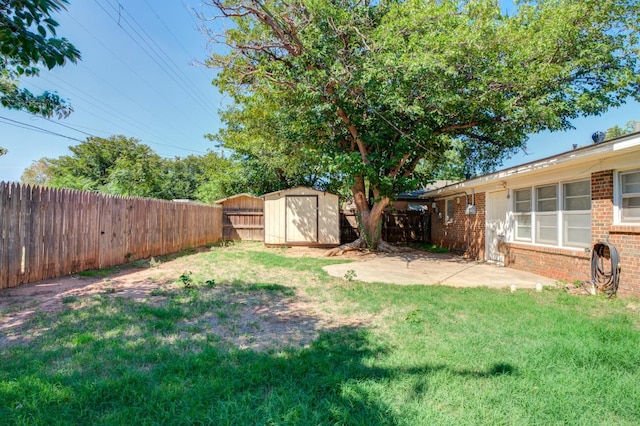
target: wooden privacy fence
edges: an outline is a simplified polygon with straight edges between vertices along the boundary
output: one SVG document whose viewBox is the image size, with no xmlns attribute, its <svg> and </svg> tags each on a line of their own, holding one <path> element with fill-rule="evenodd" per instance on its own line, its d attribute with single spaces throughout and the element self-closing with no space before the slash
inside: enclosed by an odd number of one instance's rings
<svg viewBox="0 0 640 426">
<path fill-rule="evenodd" d="M 76 273 L 84 270 L 114 266 L 138 259 L 178 252 L 187 248 L 201 246 L 218 241 L 222 236 L 222 209 L 218 206 L 106 195 L 90 192 L 26 186 L 14 183 L 0 182 L 0 288 L 11 287 L 30 282 Z"/>
<path fill-rule="evenodd" d="M 429 213 L 414 211 L 385 211 L 383 215 L 382 222 L 381 236 L 385 241 L 395 243 L 424 242 L 431 243 L 430 224 L 430 217 Z M 351 242 L 357 239 L 359 235 L 356 212 L 341 211 L 340 218 L 341 244 Z"/>
<path fill-rule="evenodd" d="M 223 209 L 223 234 L 222 238 L 225 240 L 264 241 L 264 199 L 245 193 L 236 195 L 216 201 L 215 204 L 221 205 Z"/>
</svg>

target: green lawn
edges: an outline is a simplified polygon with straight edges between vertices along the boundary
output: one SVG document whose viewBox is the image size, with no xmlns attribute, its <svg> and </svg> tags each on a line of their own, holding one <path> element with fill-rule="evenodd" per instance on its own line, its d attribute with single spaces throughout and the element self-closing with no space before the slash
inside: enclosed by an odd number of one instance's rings
<svg viewBox="0 0 640 426">
<path fill-rule="evenodd" d="M 175 265 L 145 279 L 156 287 L 144 297 L 133 298 L 113 289 L 100 294 L 65 298 L 61 313 L 36 315 L 23 329 L 24 342 L 0 345 L 0 424 L 96 424 L 337 425 L 568 424 L 638 424 L 640 420 L 640 307 L 637 301 L 572 296 L 555 289 L 538 293 L 373 284 L 330 278 L 320 268 L 336 259 L 286 257 L 284 250 L 266 250 L 255 245 L 225 247 L 162 262 Z M 306 308 L 286 317 L 286 305 L 299 302 Z M 279 343 L 271 345 L 259 336 L 270 329 Z M 106 284 L 117 282 L 117 276 L 104 278 Z M 190 277 L 187 289 L 182 274 Z"/>
</svg>

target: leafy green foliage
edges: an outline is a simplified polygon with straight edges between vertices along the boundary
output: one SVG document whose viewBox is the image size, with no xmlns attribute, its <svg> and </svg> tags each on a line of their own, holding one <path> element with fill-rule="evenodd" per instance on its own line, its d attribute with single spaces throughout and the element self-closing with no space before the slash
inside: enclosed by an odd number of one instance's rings
<svg viewBox="0 0 640 426">
<path fill-rule="evenodd" d="M 640 124 L 640 122 L 635 120 L 630 120 L 632 121 L 627 122 L 623 129 L 620 126 L 616 125 L 606 130 L 605 140 L 611 139 L 633 133 Z"/>
<path fill-rule="evenodd" d="M 19 77 L 38 75 L 40 65 L 49 69 L 63 65 L 68 61 L 75 62 L 81 58 L 78 51 L 67 39 L 56 37 L 57 22 L 53 19 L 52 14 L 63 10 L 68 2 L 64 0 L 4 0 L 0 6 L 0 103 L 7 108 L 20 109 L 46 117 L 56 114 L 60 117 L 67 116 L 72 110 L 57 94 L 46 92 L 37 96 L 25 89 L 18 88 Z"/>
<path fill-rule="evenodd" d="M 224 53 L 212 55 L 208 64 L 221 70 L 214 83 L 235 101 L 223 116 L 227 127 L 217 136 L 224 146 L 246 152 L 273 152 L 293 155 L 296 164 L 320 164 L 324 179 L 339 179 L 351 188 L 369 235 L 374 235 L 379 213 L 396 193 L 413 189 L 455 160 L 463 164 L 464 173 L 491 170 L 525 144 L 528 133 L 569 129 L 573 118 L 598 114 L 623 103 L 628 96 L 639 98 L 638 32 L 640 17 L 638 1 L 599 0 L 519 2 L 515 13 L 506 16 L 494 0 L 397 1 L 363 2 L 358 0 L 285 2 L 248 0 L 212 1 L 220 14 L 231 21 L 222 34 L 215 34 L 211 41 L 224 43 Z M 414 173 L 419 163 L 434 169 L 433 173 Z"/>
<path fill-rule="evenodd" d="M 47 158 L 42 158 L 32 162 L 31 165 L 24 170 L 21 176 L 20 181 L 25 184 L 47 186 L 53 176 L 50 170 L 51 159 Z"/>
<path fill-rule="evenodd" d="M 22 183 L 85 190 L 96 190 L 111 194 L 160 198 L 165 199 L 193 199 L 207 203 L 232 195 L 244 192 L 258 194 L 282 189 L 283 182 L 278 178 L 263 170 L 253 160 L 236 157 L 232 158 L 224 158 L 211 151 L 201 156 L 192 155 L 182 158 L 162 159 L 151 148 L 134 138 L 117 135 L 106 138 L 90 137 L 78 145 L 69 147 L 72 154 L 55 158 L 43 158 L 34 162 L 24 172 L 21 178 Z"/>
<path fill-rule="evenodd" d="M 107 138 L 91 137 L 78 145 L 68 147 L 72 154 L 49 160 L 50 164 L 48 170 L 53 176 L 49 182 L 49 186 L 89 190 L 100 190 L 111 194 L 145 196 L 152 197 L 159 193 L 159 179 L 158 172 L 160 168 L 161 158 L 147 146 L 139 143 L 137 139 L 124 137 L 120 135 Z"/>
</svg>

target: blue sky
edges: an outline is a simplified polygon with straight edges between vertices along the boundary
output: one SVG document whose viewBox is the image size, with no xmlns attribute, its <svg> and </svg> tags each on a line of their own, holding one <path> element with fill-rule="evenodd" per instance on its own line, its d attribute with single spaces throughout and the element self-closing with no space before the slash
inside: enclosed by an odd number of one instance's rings
<svg viewBox="0 0 640 426">
<path fill-rule="evenodd" d="M 77 65 L 71 64 L 49 71 L 43 70 L 39 78 L 23 79 L 23 85 L 38 93 L 44 90 L 54 91 L 71 102 L 75 111 L 68 119 L 52 122 L 21 112 L 10 111 L 0 107 L 0 145 L 10 150 L 7 156 L 0 156 L 0 181 L 18 181 L 24 169 L 37 159 L 68 154 L 68 146 L 78 144 L 89 135 L 104 137 L 117 134 L 138 138 L 164 157 L 186 156 L 192 154 L 202 154 L 216 146 L 203 135 L 216 132 L 220 125 L 217 114 L 226 101 L 211 83 L 214 71 L 197 64 L 207 57 L 208 48 L 206 39 L 197 29 L 198 22 L 185 1 L 128 0 L 71 0 L 68 10 L 56 16 L 60 24 L 58 34 L 68 38 L 81 51 L 82 59 Z M 573 144 L 583 145 L 591 143 L 591 133 L 618 125 L 623 126 L 630 120 L 640 120 L 640 104 L 632 101 L 624 106 L 597 117 L 582 118 L 574 121 L 575 130 L 561 133 L 532 135 L 525 152 L 521 152 L 505 163 L 505 168 L 569 150 Z M 72 139 L 20 127 L 25 125 L 38 127 Z"/>
<path fill-rule="evenodd" d="M 22 85 L 37 93 L 47 90 L 56 92 L 71 103 L 75 111 L 67 118 L 55 123 L 23 113 L 0 108 L 0 144 L 10 151 L 0 159 L 0 180 L 17 181 L 26 167 L 41 157 L 56 157 L 70 153 L 66 147 L 80 143 L 75 140 L 13 126 L 18 123 L 34 126 L 83 141 L 89 134 L 102 137 L 119 134 L 137 138 L 164 157 L 185 156 L 192 154 L 204 154 L 206 150 L 215 148 L 213 143 L 204 138 L 204 134 L 215 132 L 220 126 L 217 113 L 225 101 L 211 82 L 215 71 L 195 64 L 207 58 L 207 42 L 197 29 L 197 20 L 183 1 L 131 0 L 71 0 L 67 10 L 55 16 L 59 23 L 58 34 L 67 38 L 81 51 L 82 61 L 49 71 L 43 70 L 38 78 L 22 79 Z"/>
</svg>

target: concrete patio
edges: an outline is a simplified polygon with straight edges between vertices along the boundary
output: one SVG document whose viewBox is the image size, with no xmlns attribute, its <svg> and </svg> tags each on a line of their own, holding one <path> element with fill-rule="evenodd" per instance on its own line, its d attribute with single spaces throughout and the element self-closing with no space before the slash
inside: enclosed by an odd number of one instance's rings
<svg viewBox="0 0 640 426">
<path fill-rule="evenodd" d="M 554 286 L 556 280 L 531 273 L 484 262 L 473 261 L 449 254 L 420 252 L 413 251 L 405 253 L 378 255 L 363 260 L 350 263 L 330 265 L 323 268 L 331 275 L 337 277 L 344 277 L 352 270 L 355 274 L 354 279 L 366 282 L 377 282 L 401 285 L 444 285 L 456 287 L 484 287 L 500 289 L 509 288 L 514 285 L 518 288 L 535 289 L 537 283 L 547 286 Z"/>
</svg>

